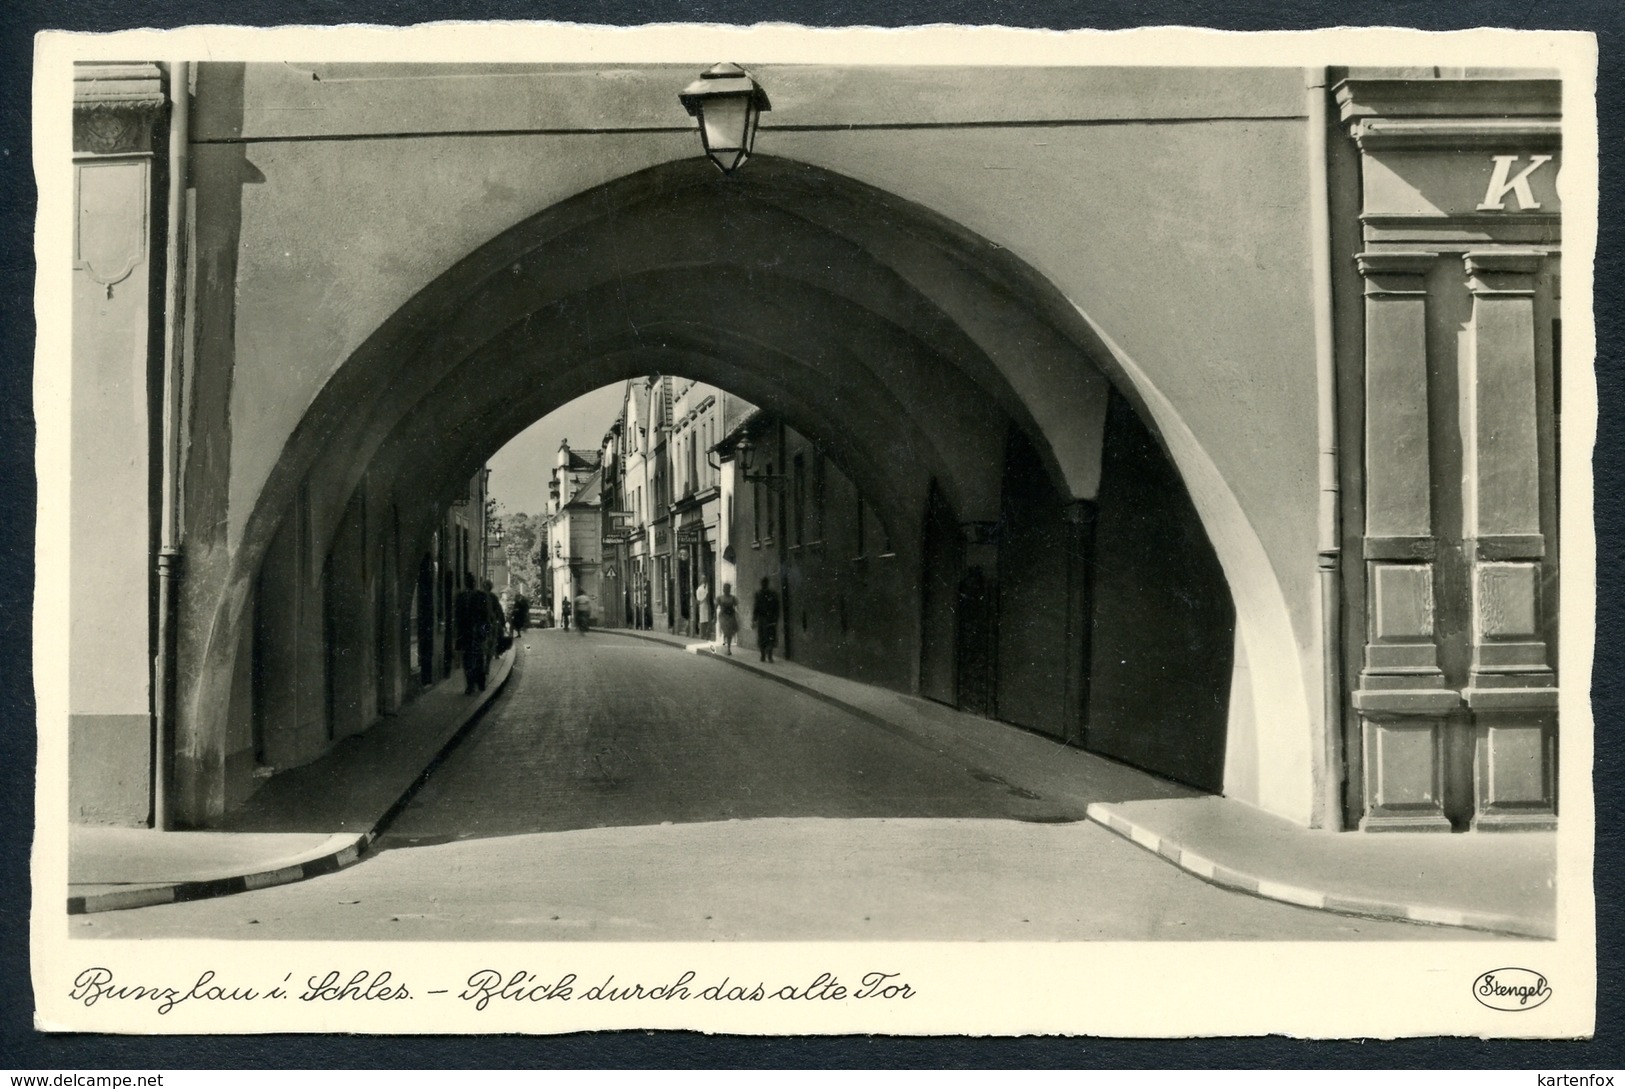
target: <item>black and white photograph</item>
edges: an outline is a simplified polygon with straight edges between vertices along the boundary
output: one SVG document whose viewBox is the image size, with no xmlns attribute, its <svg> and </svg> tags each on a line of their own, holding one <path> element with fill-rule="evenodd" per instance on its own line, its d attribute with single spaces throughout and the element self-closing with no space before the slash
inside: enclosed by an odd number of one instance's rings
<svg viewBox="0 0 1625 1089">
<path fill-rule="evenodd" d="M 598 1028 L 810 1033 L 1563 1037 L 1589 1034 L 1596 1012 L 1591 682 L 1596 586 L 1590 462 L 1597 420 L 1590 276 L 1597 235 L 1596 39 L 1575 32 L 1076 32 L 450 24 L 401 30 L 200 28 L 37 39 L 39 501 L 35 652 L 39 715 L 32 937 L 38 1027 L 95 1032 L 556 1033 Z"/>
</svg>

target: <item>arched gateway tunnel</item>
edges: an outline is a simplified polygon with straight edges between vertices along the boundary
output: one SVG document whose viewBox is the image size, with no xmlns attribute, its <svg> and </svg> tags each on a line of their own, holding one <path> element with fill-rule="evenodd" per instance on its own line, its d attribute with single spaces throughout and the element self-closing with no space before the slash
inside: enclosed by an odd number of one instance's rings
<svg viewBox="0 0 1625 1089">
<path fill-rule="evenodd" d="M 81 222 L 75 382 L 113 373 L 132 342 L 151 349 L 121 381 L 142 396 L 75 404 L 106 440 L 76 446 L 75 512 L 114 509 L 114 532 L 76 538 L 73 789 L 76 820 L 209 826 L 255 790 L 266 770 L 312 762 L 348 735 L 380 729 L 445 669 L 426 614 L 445 594 L 448 516 L 492 454 L 538 418 L 592 389 L 653 375 L 682 375 L 762 407 L 847 479 L 885 534 L 884 564 L 782 555 L 790 658 L 1026 728 L 1311 826 L 1368 827 L 1549 826 L 1553 811 L 1554 453 L 1552 354 L 1557 230 L 1555 80 L 1384 72 L 1063 68 L 1000 71 L 1009 94 L 980 94 L 987 72 L 950 68 L 753 67 L 772 100 L 748 163 L 725 175 L 707 161 L 675 95 L 694 72 L 676 67 L 286 65 L 80 66 L 75 79 Z M 142 208 L 155 210 L 131 278 L 108 283 L 94 260 Z M 1510 118 L 1494 154 L 1447 154 L 1474 109 Z M 140 615 L 103 628 L 80 615 L 104 594 Z M 728 505 L 723 539 L 747 548 L 741 512 Z M 1478 345 L 1458 361 L 1443 348 L 1451 327 Z M 143 120 L 130 135 L 95 124 L 122 111 Z M 1474 592 L 1505 601 L 1489 618 L 1467 607 Z M 152 452 L 102 473 L 115 447 Z M 113 557 L 81 576 L 78 555 Z"/>
</svg>

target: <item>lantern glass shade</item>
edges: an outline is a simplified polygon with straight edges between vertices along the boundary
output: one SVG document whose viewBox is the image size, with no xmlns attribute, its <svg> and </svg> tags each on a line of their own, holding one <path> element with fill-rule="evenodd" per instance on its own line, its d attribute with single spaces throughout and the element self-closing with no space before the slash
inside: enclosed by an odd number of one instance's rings
<svg viewBox="0 0 1625 1089">
<path fill-rule="evenodd" d="M 750 113 L 748 97 L 742 96 L 718 96 L 705 103 L 701 117 L 702 138 L 708 155 L 726 174 L 736 168 L 748 154 L 748 145 Z"/>
<path fill-rule="evenodd" d="M 709 158 L 726 174 L 731 173 L 747 160 L 751 152 L 761 112 L 771 108 L 765 92 L 744 70 L 735 65 L 725 63 L 712 66 L 678 96 L 686 110 L 698 119 L 702 143 Z"/>
</svg>

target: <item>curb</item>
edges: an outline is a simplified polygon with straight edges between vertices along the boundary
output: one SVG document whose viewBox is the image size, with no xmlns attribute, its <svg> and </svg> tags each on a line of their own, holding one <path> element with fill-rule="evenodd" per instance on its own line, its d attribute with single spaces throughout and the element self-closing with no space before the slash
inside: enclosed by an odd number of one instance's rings
<svg viewBox="0 0 1625 1089">
<path fill-rule="evenodd" d="M 1477 930 L 1520 937 L 1555 939 L 1555 928 L 1518 917 L 1357 897 L 1348 897 L 1293 885 L 1237 870 L 1214 862 L 1112 811 L 1107 803 L 1091 803 L 1086 810 L 1089 819 L 1210 884 L 1264 898 L 1308 908 L 1345 914 Z"/>
<path fill-rule="evenodd" d="M 345 846 L 304 862 L 272 870 L 225 878 L 180 882 L 67 897 L 68 915 L 79 915 L 206 899 L 291 883 L 337 871 L 352 864 L 362 856 L 377 834 L 376 828 L 357 836 Z"/>
<path fill-rule="evenodd" d="M 510 658 L 507 670 L 479 703 L 466 709 L 466 713 L 423 770 L 368 831 L 355 835 L 349 842 L 312 859 L 274 869 L 230 877 L 146 885 L 142 887 L 68 896 L 67 913 L 71 916 L 207 899 L 293 883 L 338 871 L 359 861 L 384 829 L 405 808 L 444 759 L 448 756 L 505 686 L 513 672 L 514 658 Z"/>
</svg>

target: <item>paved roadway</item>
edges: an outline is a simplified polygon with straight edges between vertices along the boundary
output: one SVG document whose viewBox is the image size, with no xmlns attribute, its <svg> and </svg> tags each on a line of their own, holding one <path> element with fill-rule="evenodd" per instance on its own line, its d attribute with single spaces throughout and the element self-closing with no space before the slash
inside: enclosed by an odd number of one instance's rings
<svg viewBox="0 0 1625 1089">
<path fill-rule="evenodd" d="M 1085 820 L 1077 803 L 1059 803 L 976 774 L 910 740 L 722 661 L 624 635 L 528 632 L 508 687 L 360 865 L 320 879 L 213 900 L 77 917 L 72 930 L 82 936 L 390 940 L 806 940 L 1473 939 L 1472 933 L 1310 911 L 1215 888 Z"/>
</svg>

